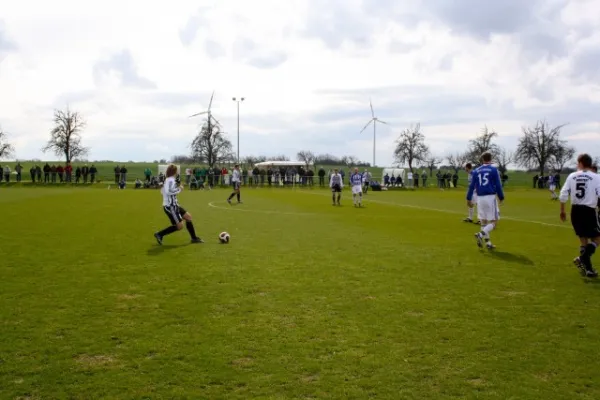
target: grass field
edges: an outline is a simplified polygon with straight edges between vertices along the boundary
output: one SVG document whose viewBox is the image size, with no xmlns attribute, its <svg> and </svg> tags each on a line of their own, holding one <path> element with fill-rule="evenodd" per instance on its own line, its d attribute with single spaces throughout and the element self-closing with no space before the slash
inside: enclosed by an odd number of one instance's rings
<svg viewBox="0 0 600 400">
<path fill-rule="evenodd" d="M 159 248 L 151 234 L 167 225 L 158 191 L 15 188 L 0 190 L 2 214 L 0 276 L 0 399 L 87 399 L 108 398 L 131 399 L 292 399 L 600 399 L 598 362 L 600 335 L 600 284 L 580 277 L 571 261 L 579 247 L 569 226 L 558 221 L 558 205 L 543 191 L 508 189 L 499 229 L 492 234 L 498 251 L 480 251 L 472 238 L 478 227 L 461 222 L 465 212 L 464 191 L 413 191 L 369 193 L 363 209 L 354 209 L 345 190 L 342 207 L 332 207 L 327 191 L 253 189 L 243 191 L 244 205 L 229 206 L 224 200 L 228 190 L 184 192 L 179 200 L 194 216 L 197 231 L 208 243 L 190 246 L 186 230 L 168 236 Z M 230 245 L 217 244 L 217 233 L 226 230 L 233 236 Z"/>
</svg>

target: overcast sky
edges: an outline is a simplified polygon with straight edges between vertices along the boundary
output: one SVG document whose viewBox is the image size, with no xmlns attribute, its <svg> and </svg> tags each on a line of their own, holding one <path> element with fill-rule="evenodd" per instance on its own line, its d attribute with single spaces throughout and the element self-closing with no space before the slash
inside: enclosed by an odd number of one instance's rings
<svg viewBox="0 0 600 400">
<path fill-rule="evenodd" d="M 145 2 L 132 0 L 72 1 L 5 1 L 0 11 L 0 124 L 15 144 L 17 158 L 45 158 L 40 150 L 50 131 L 53 109 L 68 106 L 83 114 L 88 123 L 83 142 L 92 148 L 90 159 L 151 160 L 189 153 L 188 145 L 197 130 L 197 121 L 186 117 L 207 107 L 212 90 L 216 90 L 212 113 L 221 121 L 235 147 L 237 130 L 235 96 L 247 97 L 240 109 L 240 156 L 287 154 L 293 158 L 298 150 L 357 156 L 364 161 L 372 161 L 373 129 L 358 134 L 370 117 L 369 98 L 378 117 L 392 125 L 378 127 L 377 161 L 379 165 L 392 163 L 394 142 L 402 128 L 420 121 L 428 143 L 439 156 L 458 150 L 485 125 L 499 132 L 501 144 L 514 149 L 522 125 L 546 118 L 551 125 L 569 123 L 562 133 L 577 148 L 600 156 L 600 0 L 402 0 L 242 0 Z"/>
</svg>

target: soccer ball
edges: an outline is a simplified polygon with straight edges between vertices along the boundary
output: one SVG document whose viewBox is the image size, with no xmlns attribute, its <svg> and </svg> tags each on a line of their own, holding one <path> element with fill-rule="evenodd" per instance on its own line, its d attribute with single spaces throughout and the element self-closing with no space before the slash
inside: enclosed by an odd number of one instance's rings
<svg viewBox="0 0 600 400">
<path fill-rule="evenodd" d="M 222 244 L 226 244 L 229 243 L 230 239 L 230 235 L 226 232 L 221 232 L 219 235 L 219 239 Z"/>
</svg>

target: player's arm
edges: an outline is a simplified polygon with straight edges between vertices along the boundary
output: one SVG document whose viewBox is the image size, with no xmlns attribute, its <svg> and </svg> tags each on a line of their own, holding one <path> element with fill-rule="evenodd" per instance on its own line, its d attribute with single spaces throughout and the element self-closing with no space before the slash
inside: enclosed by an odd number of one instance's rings
<svg viewBox="0 0 600 400">
<path fill-rule="evenodd" d="M 472 177 L 471 181 L 469 185 L 469 189 L 468 190 L 466 199 L 470 206 L 472 200 L 474 191 L 475 189 L 476 181 L 475 177 L 474 172 L 471 172 L 471 177 Z"/>
<path fill-rule="evenodd" d="M 564 208 L 564 204 L 568 201 L 570 193 L 570 189 L 571 175 L 569 175 L 562 187 L 560 192 L 559 199 L 559 200 L 561 204 L 561 210 L 565 209 Z"/>
<path fill-rule="evenodd" d="M 335 175 L 331 175 L 330 178 L 329 187 L 332 188 L 333 188 L 333 176 Z"/>
<path fill-rule="evenodd" d="M 493 178 L 497 181 L 494 183 L 496 188 L 498 199 L 499 197 L 500 202 L 503 202 L 504 200 L 504 195 L 503 188 L 501 183 L 501 179 L 499 170 L 495 170 L 498 172 L 495 174 L 495 178 Z"/>
<path fill-rule="evenodd" d="M 168 185 L 167 183 L 166 191 L 168 195 L 175 195 L 179 194 L 182 190 L 182 188 L 181 187 L 177 187 L 174 180 L 169 180 Z"/>
</svg>

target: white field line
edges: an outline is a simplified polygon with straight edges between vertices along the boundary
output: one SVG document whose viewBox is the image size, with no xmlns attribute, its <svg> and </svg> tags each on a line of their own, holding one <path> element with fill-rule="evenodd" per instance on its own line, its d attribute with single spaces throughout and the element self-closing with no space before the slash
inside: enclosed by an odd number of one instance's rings
<svg viewBox="0 0 600 400">
<path fill-rule="evenodd" d="M 438 212 L 457 215 L 462 215 L 462 213 L 450 210 L 419 206 L 399 203 L 382 201 L 378 200 L 372 200 L 363 195 L 363 201 L 368 202 L 399 207 Z M 562 228 L 571 228 L 570 224 L 566 223 L 562 225 L 522 219 L 510 217 L 507 217 L 501 214 L 501 221 L 504 220 L 542 225 L 542 226 L 546 226 Z M 297 191 L 297 193 L 301 193 L 322 196 L 331 196 L 328 194 L 317 193 L 311 192 Z"/>
</svg>

